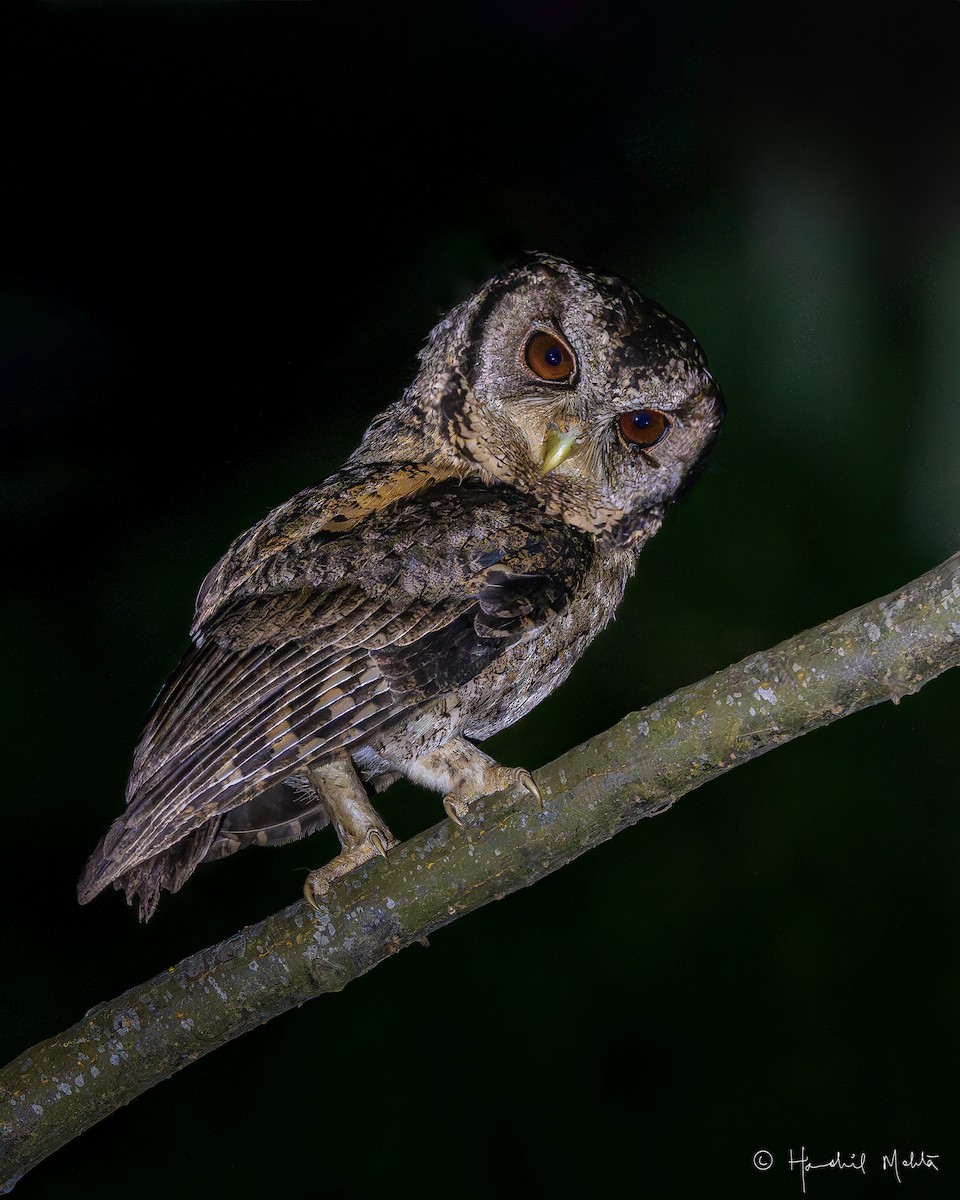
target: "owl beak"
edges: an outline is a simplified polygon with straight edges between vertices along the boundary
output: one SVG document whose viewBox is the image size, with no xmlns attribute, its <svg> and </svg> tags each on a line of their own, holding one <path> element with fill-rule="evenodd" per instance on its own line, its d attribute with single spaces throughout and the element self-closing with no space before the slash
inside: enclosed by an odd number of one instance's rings
<svg viewBox="0 0 960 1200">
<path fill-rule="evenodd" d="M 543 454 L 541 468 L 541 475 L 546 475 L 566 460 L 574 450 L 582 431 L 576 425 L 565 431 L 553 425 L 548 431 L 543 442 Z"/>
</svg>

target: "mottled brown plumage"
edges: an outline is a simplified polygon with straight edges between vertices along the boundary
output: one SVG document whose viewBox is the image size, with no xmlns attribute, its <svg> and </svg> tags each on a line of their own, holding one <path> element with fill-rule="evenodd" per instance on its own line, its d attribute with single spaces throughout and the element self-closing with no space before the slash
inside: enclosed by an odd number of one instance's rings
<svg viewBox="0 0 960 1200">
<path fill-rule="evenodd" d="M 163 889 L 176 891 L 198 864 L 251 844 L 277 843 L 333 821 L 345 850 L 335 862 L 312 875 L 308 892 L 320 896 L 333 878 L 394 844 L 360 780 L 377 791 L 403 774 L 445 793 L 447 811 L 457 820 L 471 800 L 516 780 L 534 788 L 529 773 L 500 767 L 473 744 L 516 721 L 561 683 L 593 637 L 613 616 L 640 550 L 716 438 L 724 402 L 687 327 L 616 279 L 537 254 L 486 284 L 438 324 L 421 355 L 421 372 L 402 398 L 377 417 L 342 470 L 283 504 L 235 542 L 201 585 L 190 648 L 153 708 L 135 753 L 126 806 L 90 859 L 78 891 L 84 903 L 112 881 L 149 918 Z"/>
</svg>

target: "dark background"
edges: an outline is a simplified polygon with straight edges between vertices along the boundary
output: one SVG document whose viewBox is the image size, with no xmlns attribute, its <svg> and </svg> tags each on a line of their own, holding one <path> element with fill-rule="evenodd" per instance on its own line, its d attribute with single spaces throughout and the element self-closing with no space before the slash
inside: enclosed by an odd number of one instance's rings
<svg viewBox="0 0 960 1200">
<path fill-rule="evenodd" d="M 198 582 L 234 536 L 289 494 L 339 467 L 368 422 L 412 378 L 417 348 L 440 314 L 518 250 L 543 249 L 623 274 L 693 326 L 727 395 L 729 415 L 712 467 L 648 549 L 621 615 L 557 695 L 489 746 L 502 760 L 536 766 L 668 691 L 896 587 L 954 551 L 960 528 L 960 4 L 927 0 L 889 10 L 861 3 L 505 3 L 371 7 L 301 4 L 52 4 L 6 8 L 2 250 L 3 756 L 1 1061 L 74 1021 L 87 1009 L 296 898 L 306 871 L 334 853 L 327 837 L 206 867 L 143 928 L 114 892 L 81 910 L 73 886 L 86 856 L 119 808 L 132 748 L 149 703 L 183 649 Z M 22 1197 L 259 1195 L 272 1186 L 304 1198 L 582 1193 L 664 1196 L 799 1196 L 783 1160 L 803 1143 L 814 1158 L 865 1150 L 871 1175 L 812 1178 L 809 1196 L 953 1195 L 957 1186 L 958 699 L 956 673 L 900 704 L 869 710 L 733 772 L 531 889 L 458 922 L 344 990 L 285 1016 L 183 1071 L 48 1160 L 18 1187 Z M 398 786 L 381 808 L 404 838 L 440 818 L 437 797 Z M 878 1168 L 891 1149 L 941 1154 L 941 1171 L 895 1183 Z M 760 1146 L 778 1160 L 766 1176 L 751 1166 Z"/>
</svg>

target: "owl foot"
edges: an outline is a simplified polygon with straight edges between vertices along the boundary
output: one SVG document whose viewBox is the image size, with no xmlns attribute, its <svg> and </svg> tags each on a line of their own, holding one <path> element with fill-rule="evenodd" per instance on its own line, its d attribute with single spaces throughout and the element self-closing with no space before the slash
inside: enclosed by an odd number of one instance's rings
<svg viewBox="0 0 960 1200">
<path fill-rule="evenodd" d="M 316 910 L 335 881 L 378 856 L 386 859 L 388 850 L 397 845 L 397 841 L 383 825 L 378 828 L 371 828 L 361 844 L 344 848 L 338 856 L 325 866 L 311 872 L 304 883 L 304 898 Z"/>
<path fill-rule="evenodd" d="M 307 774 L 328 813 L 342 846 L 342 852 L 328 864 L 310 873 L 304 885 L 304 896 L 313 908 L 326 895 L 333 882 L 377 856 L 385 858 L 397 842 L 372 805 L 348 755 L 343 754 L 310 769 Z"/>
<path fill-rule="evenodd" d="M 542 808 L 543 802 L 542 795 L 531 773 L 523 768 L 507 768 L 495 763 L 486 768 L 484 780 L 487 789 L 481 794 L 491 794 L 518 784 L 537 800 Z M 478 796 L 461 797 L 451 793 L 443 798 L 443 807 L 450 819 L 461 828 L 465 828 L 465 822 L 471 810 L 471 803 Z"/>
</svg>

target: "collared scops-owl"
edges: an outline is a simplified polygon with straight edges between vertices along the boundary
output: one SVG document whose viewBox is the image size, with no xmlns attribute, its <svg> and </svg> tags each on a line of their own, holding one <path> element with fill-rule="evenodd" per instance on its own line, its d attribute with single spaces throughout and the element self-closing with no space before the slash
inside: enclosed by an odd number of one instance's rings
<svg viewBox="0 0 960 1200">
<path fill-rule="evenodd" d="M 617 609 L 640 552 L 715 441 L 725 409 L 700 347 L 686 326 L 619 279 L 536 253 L 487 282 L 436 325 L 420 355 L 420 370 L 403 396 L 376 416 L 343 468 L 277 507 L 234 542 L 201 585 L 189 648 L 151 711 L 135 752 L 124 810 L 94 852 L 78 887 L 82 903 L 112 882 L 149 919 L 163 890 L 177 891 L 198 865 L 249 845 L 283 842 L 332 822 L 343 846 L 340 856 L 308 877 L 306 894 L 315 904 L 336 878 L 396 844 L 369 797 L 402 775 L 440 792 L 449 817 L 462 822 L 472 800 L 516 782 L 537 793 L 529 771 L 501 766 L 475 744 L 516 721 L 556 688 Z"/>
</svg>

